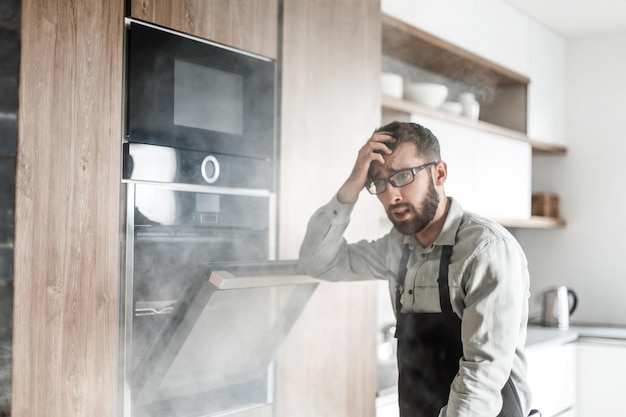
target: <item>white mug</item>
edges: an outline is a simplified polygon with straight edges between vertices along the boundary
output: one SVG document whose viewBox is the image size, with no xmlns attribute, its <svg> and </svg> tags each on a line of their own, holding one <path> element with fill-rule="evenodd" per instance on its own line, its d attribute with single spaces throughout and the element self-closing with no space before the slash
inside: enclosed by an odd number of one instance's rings
<svg viewBox="0 0 626 417">
<path fill-rule="evenodd" d="M 462 114 L 463 115 L 473 120 L 477 120 L 479 116 L 480 108 L 480 104 L 475 98 L 474 94 L 469 92 L 465 92 L 458 95 L 457 101 L 461 103 L 463 107 Z"/>
</svg>

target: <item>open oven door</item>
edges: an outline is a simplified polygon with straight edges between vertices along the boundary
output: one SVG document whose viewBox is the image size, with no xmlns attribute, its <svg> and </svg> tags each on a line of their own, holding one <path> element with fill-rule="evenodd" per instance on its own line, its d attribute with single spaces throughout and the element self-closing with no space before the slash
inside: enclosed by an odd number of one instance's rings
<svg viewBox="0 0 626 417">
<path fill-rule="evenodd" d="M 136 303 L 135 316 L 141 316 L 144 312 L 168 310 L 167 318 L 157 334 L 134 368 L 132 382 L 133 416 L 216 416 L 220 415 L 239 416 L 271 416 L 271 364 L 280 346 L 320 282 L 308 276 L 297 273 L 295 262 L 270 261 L 259 263 L 217 263 L 204 266 L 197 279 L 191 280 L 175 303 L 170 306 Z"/>
</svg>

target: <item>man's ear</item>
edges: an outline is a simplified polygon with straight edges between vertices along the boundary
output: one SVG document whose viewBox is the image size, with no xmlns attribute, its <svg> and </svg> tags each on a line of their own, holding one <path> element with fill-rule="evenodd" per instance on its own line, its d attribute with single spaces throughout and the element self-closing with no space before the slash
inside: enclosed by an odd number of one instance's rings
<svg viewBox="0 0 626 417">
<path fill-rule="evenodd" d="M 434 170 L 434 175 L 433 177 L 435 181 L 435 185 L 438 186 L 442 186 L 447 178 L 447 165 L 445 161 L 440 161 L 439 163 L 435 165 Z"/>
</svg>

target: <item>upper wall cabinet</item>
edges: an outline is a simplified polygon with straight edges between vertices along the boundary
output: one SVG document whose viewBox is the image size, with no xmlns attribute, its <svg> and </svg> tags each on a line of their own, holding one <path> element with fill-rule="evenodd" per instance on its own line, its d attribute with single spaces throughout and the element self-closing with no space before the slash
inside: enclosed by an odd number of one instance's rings
<svg viewBox="0 0 626 417">
<path fill-rule="evenodd" d="M 404 0 L 383 0 L 381 4 L 383 12 L 421 29 L 459 47 L 493 61 L 524 75 L 530 75 L 529 25 L 531 20 L 502 0 L 413 0 L 409 2 Z"/>
<path fill-rule="evenodd" d="M 527 135 L 537 140 L 559 146 L 566 146 L 566 133 L 565 129 L 566 123 L 566 43 L 564 39 L 534 21 L 531 25 L 531 70 L 530 77 L 532 81 L 528 90 L 528 126 Z"/>
<path fill-rule="evenodd" d="M 131 0 L 131 17 L 153 23 L 264 56 L 277 59 L 278 0 L 258 0 L 236 1 L 214 0 L 175 0 L 167 1 L 145 0 Z"/>
<path fill-rule="evenodd" d="M 473 120 L 424 107 L 410 101 L 383 96 L 383 116 L 388 115 L 394 118 L 398 113 L 411 114 L 422 114 L 513 139 L 531 144 L 534 152 L 565 153 L 563 146 L 551 142 L 531 139 L 527 133 L 528 111 L 528 87 L 531 80 L 527 77 L 450 43 L 391 16 L 383 14 L 382 25 L 383 71 L 392 69 L 407 74 L 412 71 L 417 71 L 404 78 L 419 78 L 425 81 L 433 80 L 449 85 L 452 99 L 455 91 L 472 91 L 481 102 L 480 120 Z"/>
</svg>

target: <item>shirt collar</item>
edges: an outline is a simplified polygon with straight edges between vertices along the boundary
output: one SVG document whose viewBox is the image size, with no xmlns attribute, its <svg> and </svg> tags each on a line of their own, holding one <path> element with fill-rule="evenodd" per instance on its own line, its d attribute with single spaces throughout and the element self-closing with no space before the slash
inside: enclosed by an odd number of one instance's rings
<svg viewBox="0 0 626 417">
<path fill-rule="evenodd" d="M 457 232 L 460 226 L 464 212 L 460 204 L 452 197 L 448 197 L 450 205 L 441 233 L 434 242 L 435 245 L 453 245 L 455 244 Z"/>
</svg>

